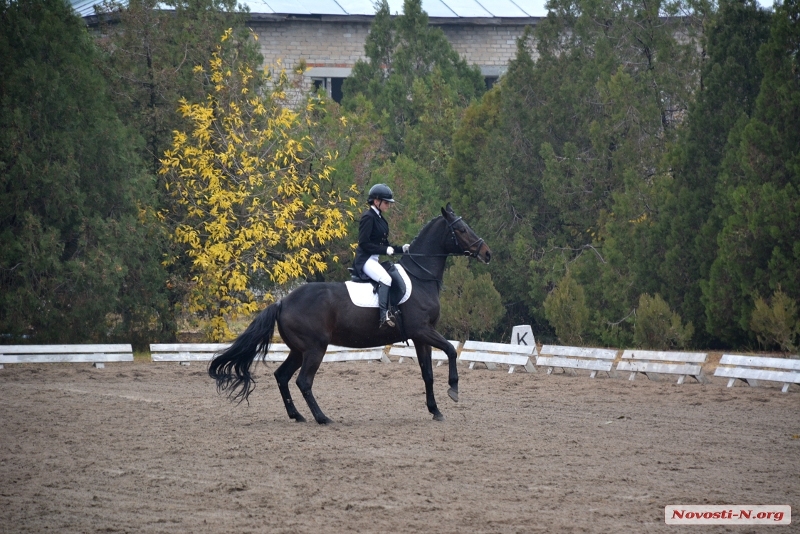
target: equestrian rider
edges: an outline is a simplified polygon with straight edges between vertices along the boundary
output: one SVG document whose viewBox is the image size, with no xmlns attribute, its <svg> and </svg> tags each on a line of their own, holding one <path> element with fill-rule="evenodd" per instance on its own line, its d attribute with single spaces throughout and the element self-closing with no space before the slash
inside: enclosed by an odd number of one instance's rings
<svg viewBox="0 0 800 534">
<path fill-rule="evenodd" d="M 362 278 L 366 276 L 378 283 L 378 291 L 380 315 L 380 327 L 384 326 L 395 327 L 394 318 L 389 309 L 389 295 L 392 279 L 379 261 L 379 255 L 383 254 L 391 256 L 402 248 L 398 245 L 391 245 L 388 240 L 389 226 L 383 215 L 384 211 L 390 208 L 395 201 L 391 189 L 385 184 L 376 184 L 369 191 L 368 200 L 369 208 L 362 214 L 359 225 L 358 245 L 353 267 L 357 275 Z M 403 254 L 408 251 L 409 245 L 405 243 L 402 247 Z"/>
</svg>

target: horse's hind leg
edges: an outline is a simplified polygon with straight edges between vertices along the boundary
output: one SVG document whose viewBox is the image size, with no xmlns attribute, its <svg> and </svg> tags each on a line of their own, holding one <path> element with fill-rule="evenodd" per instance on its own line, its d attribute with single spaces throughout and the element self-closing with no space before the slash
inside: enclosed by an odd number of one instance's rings
<svg viewBox="0 0 800 534">
<path fill-rule="evenodd" d="M 302 365 L 296 383 L 304 397 L 316 421 L 320 424 L 328 424 L 333 422 L 320 409 L 312 393 L 312 388 L 315 375 L 323 359 L 325 353 L 325 349 L 309 349 L 304 353 Z"/>
<path fill-rule="evenodd" d="M 293 402 L 288 385 L 289 381 L 296 371 L 301 367 L 302 361 L 302 354 L 298 351 L 292 349 L 284 362 L 275 370 L 274 375 L 278 383 L 279 389 L 289 417 L 297 422 L 305 422 L 306 420 L 297 410 Z"/>
</svg>

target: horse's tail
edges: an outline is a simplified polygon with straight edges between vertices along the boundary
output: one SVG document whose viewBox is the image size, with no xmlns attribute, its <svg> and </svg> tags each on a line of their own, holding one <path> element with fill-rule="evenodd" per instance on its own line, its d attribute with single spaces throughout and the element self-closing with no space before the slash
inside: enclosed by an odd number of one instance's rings
<svg viewBox="0 0 800 534">
<path fill-rule="evenodd" d="M 282 308 L 280 301 L 263 310 L 248 327 L 233 343 L 230 347 L 219 354 L 211 362 L 208 369 L 209 376 L 216 381 L 218 392 L 227 391 L 230 400 L 241 402 L 247 400 L 250 394 L 255 387 L 255 381 L 250 372 L 251 365 L 256 357 L 261 354 L 262 362 L 265 358 Z"/>
</svg>

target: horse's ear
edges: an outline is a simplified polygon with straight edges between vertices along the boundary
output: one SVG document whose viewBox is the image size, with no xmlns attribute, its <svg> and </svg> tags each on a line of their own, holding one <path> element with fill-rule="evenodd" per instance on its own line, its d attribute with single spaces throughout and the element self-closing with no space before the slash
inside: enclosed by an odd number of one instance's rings
<svg viewBox="0 0 800 534">
<path fill-rule="evenodd" d="M 443 215 L 448 214 L 452 216 L 456 215 L 455 214 L 453 210 L 450 202 L 448 202 L 445 208 L 442 208 L 442 213 Z"/>
<path fill-rule="evenodd" d="M 442 216 L 444 216 L 446 220 L 448 216 L 449 215 L 447 211 L 446 211 L 444 207 L 442 207 L 441 210 Z"/>
</svg>

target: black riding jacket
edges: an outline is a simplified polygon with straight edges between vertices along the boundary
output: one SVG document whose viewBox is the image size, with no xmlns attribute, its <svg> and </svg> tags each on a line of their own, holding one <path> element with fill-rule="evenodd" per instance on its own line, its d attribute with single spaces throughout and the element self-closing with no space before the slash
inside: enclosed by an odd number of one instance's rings
<svg viewBox="0 0 800 534">
<path fill-rule="evenodd" d="M 362 214 L 359 225 L 359 230 L 358 245 L 354 262 L 353 267 L 357 275 L 363 278 L 369 278 L 363 274 L 362 268 L 371 255 L 382 255 L 387 253 L 387 247 L 392 247 L 398 252 L 403 250 L 399 245 L 391 245 L 388 238 L 389 232 L 389 227 L 388 222 L 371 207 Z"/>
</svg>

